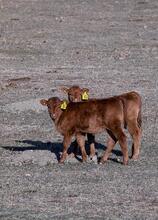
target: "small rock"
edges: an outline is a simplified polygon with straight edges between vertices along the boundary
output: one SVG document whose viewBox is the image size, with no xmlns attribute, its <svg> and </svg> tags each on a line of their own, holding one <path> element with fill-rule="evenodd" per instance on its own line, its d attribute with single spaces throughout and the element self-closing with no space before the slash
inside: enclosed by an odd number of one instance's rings
<svg viewBox="0 0 158 220">
<path fill-rule="evenodd" d="M 27 173 L 26 175 L 25 173 L 25 176 L 29 176 L 30 178 L 31 174 Z"/>
</svg>

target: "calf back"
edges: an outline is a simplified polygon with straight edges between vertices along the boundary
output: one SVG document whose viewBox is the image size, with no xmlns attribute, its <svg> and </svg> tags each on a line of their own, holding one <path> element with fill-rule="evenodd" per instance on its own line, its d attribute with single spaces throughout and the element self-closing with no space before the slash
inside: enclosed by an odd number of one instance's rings
<svg viewBox="0 0 158 220">
<path fill-rule="evenodd" d="M 117 126 L 118 122 L 120 123 L 124 123 L 123 108 L 122 101 L 117 98 L 113 97 L 108 99 L 95 100 L 91 100 L 86 102 L 70 103 L 69 104 L 67 108 L 63 113 L 60 118 L 58 122 L 58 129 L 62 132 L 60 133 L 65 133 L 67 132 L 73 134 L 77 132 L 93 133 L 97 133 L 102 131 L 102 130 L 107 128 L 109 129 L 113 129 L 113 127 Z"/>
</svg>

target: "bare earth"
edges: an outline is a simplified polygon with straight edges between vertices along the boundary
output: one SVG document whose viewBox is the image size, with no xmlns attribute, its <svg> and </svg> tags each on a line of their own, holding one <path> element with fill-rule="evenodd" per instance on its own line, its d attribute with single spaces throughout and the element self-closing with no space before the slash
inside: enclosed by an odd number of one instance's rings
<svg viewBox="0 0 158 220">
<path fill-rule="evenodd" d="M 158 219 L 158 76 L 158 0 L 152 0 L 45 0 L 0 0 L 0 220 L 19 220 L 81 219 L 119 219 L 123 220 L 134 219 L 144 219 L 151 220 Z M 129 91 L 134 90 L 141 94 L 143 101 L 143 133 L 140 159 L 136 161 L 130 161 L 128 166 L 124 166 L 118 161 L 123 161 L 119 145 L 116 146 L 107 164 L 103 165 L 88 162 L 83 164 L 79 160 L 69 157 L 64 165 L 59 165 L 58 160 L 62 147 L 62 138 L 55 129 L 46 109 L 39 103 L 39 99 L 54 96 L 67 97 L 59 91 L 60 86 L 70 86 L 79 85 L 90 89 L 90 97 L 107 97 Z M 102 155 L 106 144 L 107 136 L 104 132 L 96 136 L 98 155 Z M 127 132 L 128 139 L 129 155 L 131 152 L 131 140 Z"/>
</svg>

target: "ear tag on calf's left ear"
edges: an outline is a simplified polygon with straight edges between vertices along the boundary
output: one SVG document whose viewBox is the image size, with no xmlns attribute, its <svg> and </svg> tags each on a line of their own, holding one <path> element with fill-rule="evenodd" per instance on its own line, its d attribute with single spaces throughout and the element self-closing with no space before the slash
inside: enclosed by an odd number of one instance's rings
<svg viewBox="0 0 158 220">
<path fill-rule="evenodd" d="M 82 100 L 88 100 L 89 98 L 88 94 L 85 90 L 85 92 L 83 92 L 82 96 Z"/>
<path fill-rule="evenodd" d="M 63 111 L 64 110 L 67 108 L 67 101 L 64 100 L 61 105 L 60 107 Z"/>
</svg>

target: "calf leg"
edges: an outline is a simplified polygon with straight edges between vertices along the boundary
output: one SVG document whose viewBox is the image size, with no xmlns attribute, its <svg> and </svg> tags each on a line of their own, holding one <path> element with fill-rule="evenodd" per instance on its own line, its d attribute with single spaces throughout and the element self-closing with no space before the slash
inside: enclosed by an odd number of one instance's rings
<svg viewBox="0 0 158 220">
<path fill-rule="evenodd" d="M 101 159 L 100 163 L 105 163 L 108 159 L 109 156 L 117 141 L 116 137 L 115 137 L 111 131 L 107 129 L 107 131 L 110 136 L 107 143 L 107 148 L 104 153 Z"/>
<path fill-rule="evenodd" d="M 90 158 L 92 158 L 93 159 L 95 155 L 96 151 L 95 150 L 95 136 L 93 134 L 87 133 L 88 142 L 90 145 Z"/>
<path fill-rule="evenodd" d="M 73 154 L 75 157 L 78 153 L 78 151 L 79 147 L 76 139 L 73 143 L 74 147 L 72 155 Z"/>
<path fill-rule="evenodd" d="M 67 135 L 64 136 L 63 145 L 63 151 L 61 157 L 59 161 L 59 163 L 63 163 L 65 161 L 67 154 L 68 147 L 70 146 L 71 142 L 71 136 Z"/>
<path fill-rule="evenodd" d="M 87 156 L 85 148 L 85 135 L 84 135 L 80 133 L 79 132 L 76 136 L 77 141 L 81 151 L 82 157 L 82 161 L 86 161 L 87 160 Z"/>
<path fill-rule="evenodd" d="M 136 121 L 132 121 L 128 122 L 128 130 L 131 135 L 133 139 L 132 152 L 132 156 L 131 158 L 135 160 L 137 160 L 139 157 L 140 150 L 141 136 L 141 128 L 138 126 Z"/>
<path fill-rule="evenodd" d="M 123 156 L 123 164 L 126 165 L 128 164 L 128 157 L 129 159 L 128 155 L 128 151 L 127 144 L 126 136 L 123 131 L 121 127 L 118 127 L 116 131 L 115 132 L 117 138 L 121 148 Z"/>
<path fill-rule="evenodd" d="M 107 148 L 101 160 L 101 163 L 106 161 L 107 160 L 110 153 L 114 147 L 117 141 L 117 139 L 119 143 L 123 154 L 123 164 L 126 165 L 128 164 L 128 152 L 126 136 L 123 131 L 121 127 L 119 126 L 114 126 L 116 127 L 112 129 L 112 131 L 107 130 L 107 131 L 109 134 L 111 138 L 111 139 L 108 140 L 108 143 Z"/>
</svg>

